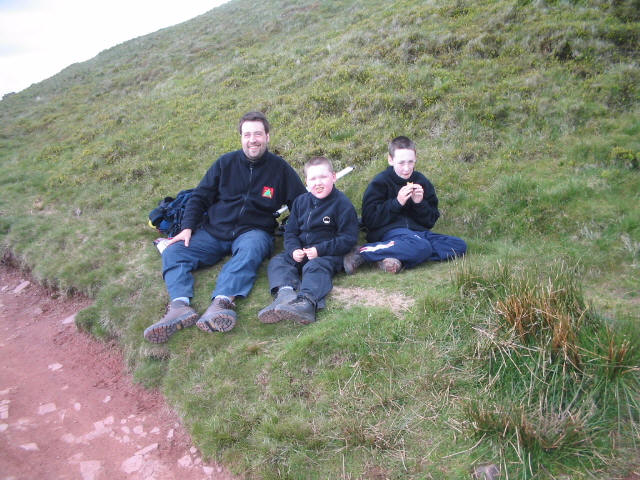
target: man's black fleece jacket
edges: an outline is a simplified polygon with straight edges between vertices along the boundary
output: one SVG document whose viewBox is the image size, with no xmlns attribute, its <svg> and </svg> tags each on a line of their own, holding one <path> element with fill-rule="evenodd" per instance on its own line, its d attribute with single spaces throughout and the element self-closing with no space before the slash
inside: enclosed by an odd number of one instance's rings
<svg viewBox="0 0 640 480">
<path fill-rule="evenodd" d="M 359 229 L 357 214 L 353 205 L 346 195 L 334 187 L 331 193 L 323 199 L 316 198 L 312 193 L 308 192 L 300 196 L 295 200 L 285 227 L 284 242 L 284 250 L 290 256 L 295 249 L 315 247 L 319 256 L 344 256 L 357 244 Z"/>
<path fill-rule="evenodd" d="M 194 230 L 200 226 L 220 240 L 232 241 L 241 234 L 250 230 L 259 229 L 273 234 L 277 224 L 274 214 L 285 203 L 290 209 L 295 198 L 307 191 L 297 173 L 286 161 L 268 151 L 259 159 L 253 162 L 248 160 L 241 149 L 223 155 L 210 167 L 188 201 L 181 226 Z M 204 212 L 208 213 L 205 223 L 201 225 Z"/>
<path fill-rule="evenodd" d="M 362 221 L 368 231 L 367 236 L 367 242 L 380 242 L 386 232 L 395 228 L 405 228 L 417 231 L 425 231 L 431 229 L 435 224 L 440 215 L 438 208 L 438 199 L 433 185 L 424 175 L 415 170 L 407 181 L 397 175 L 391 165 L 372 180 L 365 191 L 362 204 Z M 409 198 L 403 207 L 397 200 L 398 191 L 409 182 L 420 184 L 424 191 L 423 201 L 417 204 Z"/>
</svg>

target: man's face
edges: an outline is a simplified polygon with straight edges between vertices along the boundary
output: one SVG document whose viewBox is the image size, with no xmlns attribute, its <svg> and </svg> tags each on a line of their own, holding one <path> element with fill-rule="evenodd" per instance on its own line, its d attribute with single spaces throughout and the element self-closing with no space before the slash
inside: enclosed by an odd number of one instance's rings
<svg viewBox="0 0 640 480">
<path fill-rule="evenodd" d="M 330 171 L 329 167 L 325 164 L 321 164 L 307 167 L 306 180 L 307 188 L 316 198 L 321 199 L 326 198 L 332 191 L 336 178 L 336 174 Z"/>
<path fill-rule="evenodd" d="M 242 148 L 247 158 L 252 161 L 259 159 L 264 154 L 267 149 L 269 140 L 269 134 L 265 132 L 264 126 L 261 121 L 246 121 L 242 124 L 241 131 L 241 140 Z"/>
<path fill-rule="evenodd" d="M 393 168 L 395 173 L 400 177 L 406 180 L 410 178 L 414 170 L 416 162 L 416 152 L 410 149 L 397 149 L 394 153 L 394 157 L 388 156 L 388 162 Z"/>
</svg>

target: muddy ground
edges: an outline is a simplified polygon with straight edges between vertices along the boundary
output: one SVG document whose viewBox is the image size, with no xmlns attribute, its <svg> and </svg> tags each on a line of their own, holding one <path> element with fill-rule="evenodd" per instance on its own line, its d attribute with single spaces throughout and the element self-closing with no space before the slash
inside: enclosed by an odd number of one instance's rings
<svg viewBox="0 0 640 480">
<path fill-rule="evenodd" d="M 115 346 L 102 343 L 75 329 L 74 314 L 89 304 L 89 300 L 80 297 L 66 298 L 36 284 L 27 274 L 0 263 L 0 453 L 0 479 L 71 479 L 94 480 L 110 479 L 181 480 L 229 480 L 233 478 L 223 466 L 213 463 L 205 463 L 176 416 L 158 392 L 147 390 L 133 383 L 123 366 L 122 355 Z"/>
</svg>

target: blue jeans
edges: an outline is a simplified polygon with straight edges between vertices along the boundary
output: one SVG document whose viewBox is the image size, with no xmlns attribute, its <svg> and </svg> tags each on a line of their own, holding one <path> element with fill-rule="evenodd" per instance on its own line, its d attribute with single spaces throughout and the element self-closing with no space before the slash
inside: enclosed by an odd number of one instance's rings
<svg viewBox="0 0 640 480">
<path fill-rule="evenodd" d="M 229 297 L 246 297 L 253 286 L 257 275 L 257 271 L 265 258 L 269 256 L 273 248 L 274 241 L 272 236 L 263 230 L 252 230 L 239 235 L 234 241 L 225 241 L 217 239 L 203 229 L 197 229 L 193 235 L 187 248 L 182 241 L 175 243 L 166 248 L 162 254 L 163 276 L 170 298 L 186 297 L 192 298 L 194 294 L 193 289 L 194 278 L 191 272 L 197 269 L 213 265 L 229 254 L 233 255 L 224 266 L 218 276 L 215 289 L 212 294 L 212 298 L 218 295 L 225 295 Z"/>
<path fill-rule="evenodd" d="M 461 239 L 457 237 L 425 231 L 420 232 L 402 228 L 396 228 L 385 233 L 381 242 L 367 244 L 363 246 L 360 253 L 367 262 L 376 262 L 388 257 L 395 258 L 401 261 L 405 268 L 411 268 L 419 264 L 429 261 L 445 261 L 466 254 L 467 244 Z"/>
</svg>

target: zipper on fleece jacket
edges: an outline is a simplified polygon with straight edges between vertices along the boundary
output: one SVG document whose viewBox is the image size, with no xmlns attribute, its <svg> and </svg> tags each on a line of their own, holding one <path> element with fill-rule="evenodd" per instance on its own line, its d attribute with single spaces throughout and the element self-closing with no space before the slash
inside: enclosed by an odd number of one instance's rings
<svg viewBox="0 0 640 480">
<path fill-rule="evenodd" d="M 310 234 L 311 229 L 310 224 L 310 220 L 312 212 L 316 209 L 319 203 L 319 202 L 314 196 L 312 199 L 312 207 L 309 211 L 305 222 L 306 228 L 307 226 L 305 237 L 305 242 L 304 247 L 307 248 L 309 247 L 308 239 Z"/>
<path fill-rule="evenodd" d="M 235 227 L 232 233 L 232 238 L 236 238 L 236 233 L 238 229 L 240 220 L 246 208 L 246 203 L 248 198 L 251 191 L 253 178 L 253 164 L 249 164 L 250 173 L 249 184 L 248 189 L 244 196 L 242 206 L 239 214 L 237 218 Z"/>
</svg>

